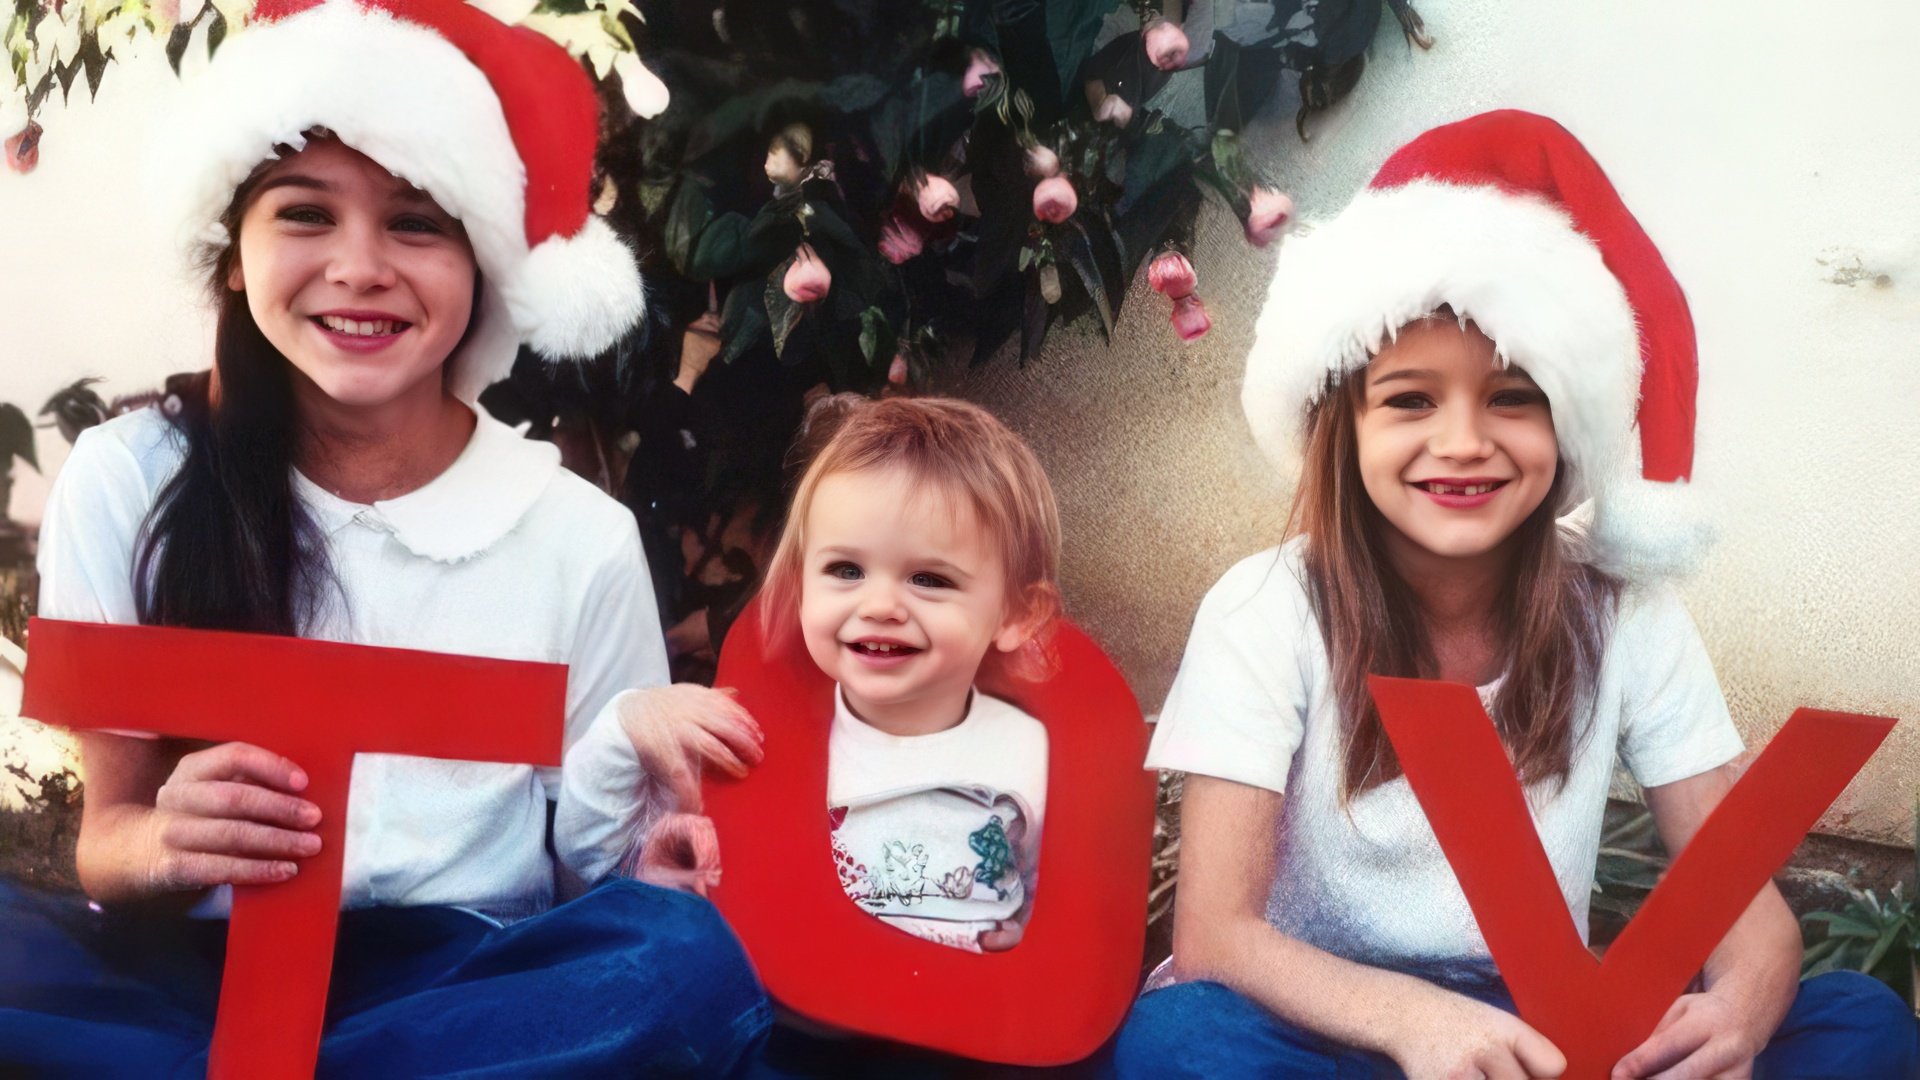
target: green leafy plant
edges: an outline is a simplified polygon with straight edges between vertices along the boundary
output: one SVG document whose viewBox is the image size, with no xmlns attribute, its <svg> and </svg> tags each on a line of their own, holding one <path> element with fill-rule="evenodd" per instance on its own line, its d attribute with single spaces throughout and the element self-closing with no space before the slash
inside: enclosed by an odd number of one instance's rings
<svg viewBox="0 0 1920 1080">
<path fill-rule="evenodd" d="M 1870 889 L 1838 911 L 1811 912 L 1801 918 L 1803 933 L 1809 938 L 1803 962 L 1803 977 L 1838 970 L 1855 970 L 1879 979 L 1911 1001 L 1916 1001 L 1916 984 L 1920 982 L 1920 908 L 1905 882 L 1895 883 L 1885 901 Z M 1920 799 L 1916 799 L 1916 882 L 1920 882 Z"/>
<path fill-rule="evenodd" d="M 1807 947 L 1804 958 L 1803 977 L 1839 970 L 1855 970 L 1877 978 L 1911 1000 L 1914 992 L 1914 968 L 1920 952 L 1920 907 L 1904 894 L 1904 883 L 1896 884 L 1884 901 L 1871 889 L 1839 911 L 1815 911 L 1802 917 L 1803 932 L 1818 926 L 1824 930 L 1819 939 Z"/>
</svg>

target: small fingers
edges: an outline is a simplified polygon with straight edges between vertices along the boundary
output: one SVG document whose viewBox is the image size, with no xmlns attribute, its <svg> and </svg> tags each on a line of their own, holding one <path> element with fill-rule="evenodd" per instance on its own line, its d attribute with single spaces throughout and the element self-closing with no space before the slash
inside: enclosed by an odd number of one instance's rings
<svg viewBox="0 0 1920 1080">
<path fill-rule="evenodd" d="M 161 826 L 160 837 L 165 848 L 173 851 L 261 859 L 292 859 L 310 857 L 321 849 L 321 839 L 316 833 L 280 829 L 248 821 L 233 819 L 170 815 Z"/>
<path fill-rule="evenodd" d="M 1614 1080 L 1640 1080 L 1660 1075 L 1682 1062 L 1706 1041 L 1686 1024 L 1675 1021 L 1661 1028 L 1619 1062 L 1611 1073 Z"/>
<path fill-rule="evenodd" d="M 190 781 L 205 780 L 254 782 L 280 791 L 299 792 L 308 785 L 308 776 L 294 762 L 274 752 L 247 743 L 229 742 L 185 755 L 176 766 L 172 779 Z"/>
<path fill-rule="evenodd" d="M 162 857 L 156 869 L 156 891 L 177 891 L 212 887 L 225 884 L 242 885 L 269 885 L 292 880 L 298 873 L 298 865 L 292 861 L 251 859 L 202 852 L 172 851 Z"/>
<path fill-rule="evenodd" d="M 1482 1055 L 1475 1062 L 1480 1074 L 1490 1080 L 1529 1080 L 1529 1074 L 1512 1055 L 1504 1050 L 1499 1050 Z"/>
<path fill-rule="evenodd" d="M 707 731 L 698 731 L 691 734 L 691 747 L 700 760 L 715 765 L 728 775 L 736 779 L 746 777 L 749 767 L 722 739 Z"/>
<path fill-rule="evenodd" d="M 756 728 L 746 726 L 735 719 L 726 723 L 706 729 L 708 733 L 726 745 L 742 763 L 748 766 L 759 765 L 765 758 L 764 746 Z"/>
<path fill-rule="evenodd" d="M 156 795 L 156 808 L 176 813 L 206 818 L 226 818 L 247 820 L 294 829 L 311 829 L 319 823 L 322 814 L 318 806 L 303 799 L 251 783 L 212 780 L 165 784 Z"/>
<path fill-rule="evenodd" d="M 1523 1025 L 1523 1029 L 1513 1042 L 1513 1053 L 1518 1065 L 1527 1077 L 1552 1079 L 1562 1076 L 1568 1065 L 1565 1055 L 1545 1036 L 1531 1027 Z"/>
</svg>

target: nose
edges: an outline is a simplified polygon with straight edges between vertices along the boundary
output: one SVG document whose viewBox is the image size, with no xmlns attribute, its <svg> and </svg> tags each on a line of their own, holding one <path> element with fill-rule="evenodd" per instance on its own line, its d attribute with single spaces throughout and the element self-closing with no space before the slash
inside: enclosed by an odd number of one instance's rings
<svg viewBox="0 0 1920 1080">
<path fill-rule="evenodd" d="M 370 224 L 351 224 L 336 230 L 334 244 L 329 254 L 328 280 L 357 292 L 367 292 L 391 287 L 396 281 L 396 271 L 387 247 L 388 241 L 384 230 Z"/>
<path fill-rule="evenodd" d="M 1435 457 L 1454 460 L 1469 461 L 1482 459 L 1492 454 L 1494 447 L 1485 424 L 1485 417 L 1475 403 L 1460 401 L 1444 404 L 1438 409 L 1435 419 L 1436 426 L 1429 440 L 1428 451 Z"/>
<path fill-rule="evenodd" d="M 860 618 L 871 621 L 888 622 L 904 621 L 905 615 L 899 591 L 892 583 L 876 578 L 869 578 L 861 591 L 857 611 Z"/>
</svg>

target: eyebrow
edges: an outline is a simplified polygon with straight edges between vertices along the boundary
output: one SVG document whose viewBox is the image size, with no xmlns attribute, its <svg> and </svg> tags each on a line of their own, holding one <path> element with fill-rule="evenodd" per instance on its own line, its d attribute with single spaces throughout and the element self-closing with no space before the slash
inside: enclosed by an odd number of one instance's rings
<svg viewBox="0 0 1920 1080">
<path fill-rule="evenodd" d="M 254 194 L 259 195 L 278 188 L 289 187 L 328 193 L 334 190 L 332 185 L 320 178 L 298 173 L 287 173 L 274 176 L 262 182 Z M 388 196 L 397 201 L 416 205 L 423 204 L 438 207 L 437 202 L 424 190 L 414 185 L 403 183 Z"/>
<path fill-rule="evenodd" d="M 1417 379 L 1422 378 L 1435 379 L 1439 377 L 1437 372 L 1427 369 L 1398 369 L 1385 374 L 1376 376 L 1370 380 L 1371 384 L 1376 385 L 1397 380 Z"/>
<path fill-rule="evenodd" d="M 1397 380 L 1418 379 L 1437 379 L 1441 376 L 1431 369 L 1399 369 L 1370 379 L 1370 385 L 1377 385 Z M 1498 369 L 1493 373 L 1492 378 L 1523 382 L 1530 385 L 1535 385 L 1535 381 L 1525 370 L 1515 366 L 1510 365 Z"/>
<path fill-rule="evenodd" d="M 254 194 L 258 195 L 283 187 L 293 187 L 324 192 L 330 192 L 333 188 L 323 180 L 303 174 L 295 173 L 286 173 L 271 177 L 261 183 Z"/>
</svg>

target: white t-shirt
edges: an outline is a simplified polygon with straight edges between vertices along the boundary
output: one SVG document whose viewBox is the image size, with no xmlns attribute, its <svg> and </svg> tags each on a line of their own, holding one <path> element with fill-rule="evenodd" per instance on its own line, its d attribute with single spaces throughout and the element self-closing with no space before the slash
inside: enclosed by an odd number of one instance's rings
<svg viewBox="0 0 1920 1080">
<path fill-rule="evenodd" d="M 295 490 L 327 541 L 329 562 L 339 585 L 304 635 L 315 639 L 569 665 L 564 742 L 571 744 L 602 705 L 622 689 L 669 681 L 664 645 L 635 525 L 626 509 L 562 467 L 554 446 L 528 440 L 483 414 L 466 448 L 448 469 L 425 486 L 397 498 L 363 506 L 335 497 L 295 472 Z M 347 907 L 446 904 L 511 920 L 551 906 L 555 874 L 545 846 L 548 801 L 558 791 L 559 769 L 366 754 L 356 758 L 350 787 L 342 903 Z M 182 462 L 186 442 L 159 411 L 150 408 L 101 424 L 79 438 L 50 495 L 40 540 L 40 614 L 51 618 L 112 623 L 138 622 L 132 578 L 137 536 L 160 490 Z M 224 912 L 227 890 L 221 888 L 199 909 L 204 915 Z"/>
<path fill-rule="evenodd" d="M 1046 798 L 1048 742 L 1044 725 L 1011 704 L 975 691 L 966 717 L 957 726 L 928 735 L 900 736 L 881 731 L 853 716 L 839 690 L 829 739 L 828 802 L 836 869 L 849 900 L 892 926 L 939 943 L 979 952 L 978 935 L 1018 916 L 1026 906 L 1034 878 Z"/>
<path fill-rule="evenodd" d="M 1265 918 L 1279 930 L 1334 954 L 1377 966 L 1487 959 L 1488 949 L 1449 864 L 1404 775 L 1342 805 L 1340 722 L 1326 652 L 1304 581 L 1301 539 L 1241 561 L 1214 586 L 1200 607 L 1184 659 L 1155 728 L 1147 765 L 1211 776 L 1285 793 L 1275 844 L 1278 858 Z M 1526 790 L 1535 825 L 1584 941 L 1603 815 L 1616 752 L 1642 786 L 1654 787 L 1687 778 L 1727 763 L 1743 750 L 1702 643 L 1687 613 L 1671 589 L 1634 586 L 1625 593 L 1606 649 L 1591 715 L 1563 789 L 1544 782 Z"/>
</svg>

